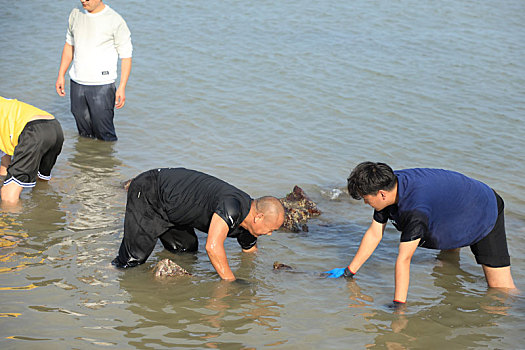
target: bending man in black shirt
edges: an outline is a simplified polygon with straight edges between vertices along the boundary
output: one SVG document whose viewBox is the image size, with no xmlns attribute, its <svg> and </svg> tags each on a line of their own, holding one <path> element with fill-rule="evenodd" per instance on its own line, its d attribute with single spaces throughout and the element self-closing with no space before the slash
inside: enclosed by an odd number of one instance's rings
<svg viewBox="0 0 525 350">
<path fill-rule="evenodd" d="M 128 191 L 124 227 L 124 236 L 117 256 L 112 262 L 115 266 L 123 268 L 132 267 L 144 263 L 152 252 L 158 238 L 167 250 L 174 252 L 189 252 L 198 250 L 198 239 L 193 229 L 208 233 L 206 249 L 211 262 L 222 279 L 235 280 L 227 260 L 224 244 L 226 237 L 235 237 L 245 253 L 257 250 L 256 242 L 259 235 L 270 235 L 284 223 L 284 208 L 276 197 L 263 197 L 253 200 L 248 194 L 217 178 L 197 171 L 181 168 L 165 168 L 151 170 L 141 174 L 131 181 Z"/>
</svg>

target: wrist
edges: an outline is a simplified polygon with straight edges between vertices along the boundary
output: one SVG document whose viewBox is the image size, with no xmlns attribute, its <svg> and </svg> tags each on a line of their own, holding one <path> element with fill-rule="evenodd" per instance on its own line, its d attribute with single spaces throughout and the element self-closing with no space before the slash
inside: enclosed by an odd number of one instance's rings
<svg viewBox="0 0 525 350">
<path fill-rule="evenodd" d="M 355 273 L 351 271 L 349 267 L 347 266 L 344 271 L 343 276 L 349 278 L 353 278 L 355 274 Z"/>
</svg>

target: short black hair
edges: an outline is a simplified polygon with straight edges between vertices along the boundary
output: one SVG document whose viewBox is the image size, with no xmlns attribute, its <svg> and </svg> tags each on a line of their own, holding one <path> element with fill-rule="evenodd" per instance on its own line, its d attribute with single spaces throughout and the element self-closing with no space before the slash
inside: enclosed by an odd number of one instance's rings
<svg viewBox="0 0 525 350">
<path fill-rule="evenodd" d="M 365 195 L 375 195 L 380 190 L 384 190 L 388 191 L 393 189 L 397 182 L 397 177 L 394 173 L 391 167 L 384 163 L 366 161 L 361 163 L 354 168 L 347 179 L 347 186 L 349 194 L 355 199 L 358 200 L 362 199 Z"/>
</svg>

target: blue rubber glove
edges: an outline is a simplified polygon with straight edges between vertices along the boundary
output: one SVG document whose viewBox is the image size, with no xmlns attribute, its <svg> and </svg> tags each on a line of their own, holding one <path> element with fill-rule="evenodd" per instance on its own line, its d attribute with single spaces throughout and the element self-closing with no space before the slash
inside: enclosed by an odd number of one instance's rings
<svg viewBox="0 0 525 350">
<path fill-rule="evenodd" d="M 337 278 L 342 277 L 353 278 L 354 274 L 347 267 L 343 268 L 336 268 L 329 271 L 324 272 L 325 274 L 329 274 L 327 276 L 327 278 Z"/>
<path fill-rule="evenodd" d="M 328 278 L 338 278 L 342 276 L 343 276 L 345 268 L 336 268 L 325 272 L 323 273 L 328 274 L 327 277 Z"/>
</svg>

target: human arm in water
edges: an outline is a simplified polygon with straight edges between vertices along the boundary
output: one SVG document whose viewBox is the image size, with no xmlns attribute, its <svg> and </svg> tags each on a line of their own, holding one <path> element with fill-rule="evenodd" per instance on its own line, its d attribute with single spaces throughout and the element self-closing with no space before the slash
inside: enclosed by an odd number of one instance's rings
<svg viewBox="0 0 525 350">
<path fill-rule="evenodd" d="M 375 250 L 382 239 L 386 224 L 382 224 L 374 220 L 373 220 L 370 226 L 367 230 L 362 239 L 360 245 L 356 254 L 347 268 L 354 273 L 357 273 L 361 266 L 365 263 Z"/>
<path fill-rule="evenodd" d="M 236 279 L 229 265 L 224 247 L 224 243 L 228 233 L 229 228 L 225 221 L 218 215 L 215 212 L 212 217 L 208 233 L 208 237 L 206 243 L 206 250 L 212 264 L 219 275 L 222 279 L 232 281 Z"/>
<path fill-rule="evenodd" d="M 415 239 L 417 240 L 406 242 L 401 242 L 399 246 L 399 251 L 395 267 L 395 284 L 394 305 L 396 302 L 401 303 L 406 303 L 407 296 L 410 276 L 410 265 L 412 257 L 415 251 L 419 244 L 420 239 Z"/>
<path fill-rule="evenodd" d="M 343 276 L 348 277 L 352 277 L 367 260 L 377 247 L 382 238 L 386 224 L 382 224 L 374 220 L 373 220 L 370 226 L 367 230 L 362 239 L 358 250 L 351 263 L 345 268 L 340 268 L 328 271 L 329 277 L 335 278 Z M 348 272 L 344 273 L 346 269 Z"/>
</svg>

